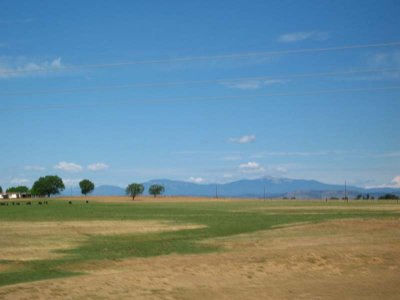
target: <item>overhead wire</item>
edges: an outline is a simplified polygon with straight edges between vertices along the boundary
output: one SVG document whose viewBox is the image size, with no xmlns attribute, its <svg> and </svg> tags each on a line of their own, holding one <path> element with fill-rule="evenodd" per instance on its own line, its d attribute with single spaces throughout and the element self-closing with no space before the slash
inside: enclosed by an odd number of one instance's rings
<svg viewBox="0 0 400 300">
<path fill-rule="evenodd" d="M 70 70 L 75 70 L 99 68 L 113 68 L 133 65 L 154 64 L 174 63 L 183 62 L 204 61 L 211 60 L 234 59 L 282 55 L 299 54 L 324 52 L 339 51 L 357 49 L 375 48 L 400 46 L 400 41 L 395 41 L 393 42 L 367 44 L 360 44 L 337 46 L 333 47 L 315 48 L 296 49 L 258 52 L 224 54 L 220 55 L 197 56 L 187 57 L 167 58 L 148 60 L 138 60 L 121 62 L 107 63 L 72 65 L 68 65 L 57 67 L 41 67 L 26 69 L 6 70 L 0 71 L 0 75 L 43 72 L 56 72 Z"/>
<path fill-rule="evenodd" d="M 239 99 L 252 99 L 266 97 L 264 98 L 273 97 L 283 97 L 306 96 L 329 94 L 364 92 L 380 92 L 394 90 L 400 90 L 400 86 L 389 86 L 385 87 L 361 88 L 336 89 L 324 90 L 319 90 L 299 92 L 265 93 L 267 94 L 239 95 L 211 96 L 185 97 L 162 99 L 143 99 L 117 100 L 113 99 L 112 102 L 81 103 L 63 103 L 49 104 L 27 105 L 21 105 L 5 107 L 2 107 L 0 113 L 3 112 L 13 110 L 29 110 L 66 108 L 77 107 L 99 107 L 100 105 L 121 104 L 129 105 L 142 102 L 148 103 L 153 102 L 159 103 L 165 102 L 188 101 L 201 101 L 216 100 Z"/>
<path fill-rule="evenodd" d="M 77 88 L 57 89 L 36 90 L 30 91 L 4 92 L 0 92 L 0 96 L 18 96 L 25 95 L 48 94 L 70 93 L 105 90 L 113 90 L 135 88 L 160 87 L 169 86 L 191 85 L 202 84 L 211 84 L 215 83 L 220 84 L 226 84 L 244 81 L 258 81 L 277 80 L 296 79 L 318 77 L 329 77 L 343 75 L 350 75 L 371 74 L 380 73 L 399 72 L 400 68 L 387 68 L 385 69 L 364 69 L 344 71 L 323 72 L 317 73 L 307 73 L 291 74 L 271 76 L 250 77 L 215 79 L 205 80 L 193 80 L 169 82 L 143 83 L 137 83 L 121 85 L 113 85 Z"/>
</svg>

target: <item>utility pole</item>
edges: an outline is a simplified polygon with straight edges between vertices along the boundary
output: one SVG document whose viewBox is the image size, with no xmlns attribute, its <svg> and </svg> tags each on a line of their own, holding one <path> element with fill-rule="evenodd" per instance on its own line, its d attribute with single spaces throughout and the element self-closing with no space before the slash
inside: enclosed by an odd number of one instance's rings
<svg viewBox="0 0 400 300">
<path fill-rule="evenodd" d="M 265 202 L 266 199 L 266 188 L 264 183 L 264 193 L 263 196 Z"/>
</svg>

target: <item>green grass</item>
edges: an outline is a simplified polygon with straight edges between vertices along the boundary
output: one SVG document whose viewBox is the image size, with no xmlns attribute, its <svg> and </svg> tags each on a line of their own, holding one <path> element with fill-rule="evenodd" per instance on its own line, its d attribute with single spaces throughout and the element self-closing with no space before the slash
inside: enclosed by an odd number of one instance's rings
<svg viewBox="0 0 400 300">
<path fill-rule="evenodd" d="M 176 253 L 180 254 L 201 253 L 224 250 L 198 241 L 211 238 L 222 237 L 268 229 L 282 225 L 300 222 L 319 222 L 327 220 L 350 218 L 398 218 L 400 214 L 394 211 L 378 210 L 387 203 L 361 202 L 353 202 L 348 204 L 341 202 L 289 201 L 242 201 L 220 202 L 156 203 L 137 202 L 133 203 L 92 203 L 75 202 L 70 206 L 66 200 L 51 200 L 48 205 L 38 205 L 36 199 L 31 207 L 26 205 L 0 207 L 0 221 L 27 221 L 108 220 L 157 220 L 206 225 L 206 228 L 193 229 L 169 232 L 123 235 L 91 235 L 84 243 L 73 249 L 58 251 L 65 254 L 65 259 L 39 260 L 21 263 L 14 261 L 1 262 L 11 266 L 18 265 L 16 269 L 0 273 L 0 285 L 4 285 L 44 279 L 77 275 L 83 273 L 66 271 L 68 265 L 88 261 L 110 259 L 120 259 L 130 257 L 148 257 Z M 301 210 L 291 210 L 294 206 L 306 208 Z M 346 210 L 333 208 L 335 206 L 346 206 Z M 333 207 L 328 210 L 320 210 L 324 207 Z M 374 211 L 368 210 L 371 206 L 376 207 Z"/>
</svg>

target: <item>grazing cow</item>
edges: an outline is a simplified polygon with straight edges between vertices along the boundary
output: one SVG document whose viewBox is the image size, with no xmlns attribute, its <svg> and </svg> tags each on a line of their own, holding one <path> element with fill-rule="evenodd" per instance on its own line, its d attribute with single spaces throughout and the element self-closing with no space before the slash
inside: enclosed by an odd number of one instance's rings
<svg viewBox="0 0 400 300">
<path fill-rule="evenodd" d="M 1 206 L 5 206 L 7 204 L 3 202 L 0 203 Z"/>
<path fill-rule="evenodd" d="M 88 199 L 87 201 L 86 199 L 86 203 L 89 203 Z"/>
<path fill-rule="evenodd" d="M 38 204 L 41 205 L 42 205 L 42 202 L 39 201 Z"/>
<path fill-rule="evenodd" d="M 69 201 L 70 206 L 72 203 L 72 201 Z"/>
</svg>

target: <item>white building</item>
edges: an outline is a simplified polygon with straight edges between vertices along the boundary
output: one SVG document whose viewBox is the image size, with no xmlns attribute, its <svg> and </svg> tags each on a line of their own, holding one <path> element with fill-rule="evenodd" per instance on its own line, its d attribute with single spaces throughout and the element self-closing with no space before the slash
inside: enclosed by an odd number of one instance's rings
<svg viewBox="0 0 400 300">
<path fill-rule="evenodd" d="M 0 199 L 14 199 L 27 198 L 31 198 L 31 194 L 27 193 L 12 192 L 8 192 L 10 193 L 0 194 Z"/>
</svg>

